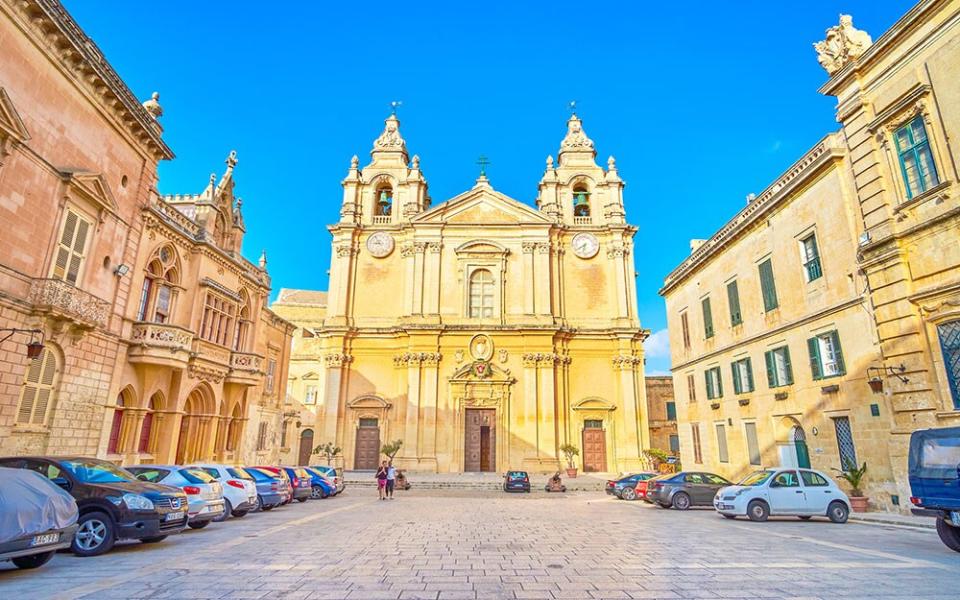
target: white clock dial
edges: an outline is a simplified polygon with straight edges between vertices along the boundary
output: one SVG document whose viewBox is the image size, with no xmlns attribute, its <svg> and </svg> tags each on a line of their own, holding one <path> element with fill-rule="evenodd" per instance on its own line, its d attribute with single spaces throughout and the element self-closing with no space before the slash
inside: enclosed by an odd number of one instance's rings
<svg viewBox="0 0 960 600">
<path fill-rule="evenodd" d="M 381 258 L 388 256 L 394 250 L 394 239 L 389 233 L 380 231 L 375 233 L 368 238 L 366 245 L 368 250 L 374 257 Z"/>
<path fill-rule="evenodd" d="M 591 258 L 597 254 L 599 250 L 599 242 L 593 234 L 584 232 L 576 235 L 573 239 L 571 244 L 574 252 L 578 257 L 585 259 Z"/>
</svg>

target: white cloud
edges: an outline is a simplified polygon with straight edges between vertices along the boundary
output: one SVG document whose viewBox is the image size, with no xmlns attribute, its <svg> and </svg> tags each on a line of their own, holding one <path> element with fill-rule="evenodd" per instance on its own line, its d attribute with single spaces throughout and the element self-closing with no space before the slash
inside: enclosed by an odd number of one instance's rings
<svg viewBox="0 0 960 600">
<path fill-rule="evenodd" d="M 665 328 L 652 333 L 644 343 L 644 350 L 645 356 L 652 358 L 669 358 L 670 354 L 669 335 L 668 330 Z"/>
<path fill-rule="evenodd" d="M 672 372 L 661 370 L 653 370 L 651 371 L 646 371 L 643 375 L 651 377 L 668 376 L 672 376 Z"/>
</svg>

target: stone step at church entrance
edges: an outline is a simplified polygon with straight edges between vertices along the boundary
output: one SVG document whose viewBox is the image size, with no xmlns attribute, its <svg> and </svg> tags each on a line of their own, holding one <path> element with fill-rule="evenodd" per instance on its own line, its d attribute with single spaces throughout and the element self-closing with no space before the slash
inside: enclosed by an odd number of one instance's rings
<svg viewBox="0 0 960 600">
<path fill-rule="evenodd" d="M 503 473 L 449 473 L 445 474 L 404 472 L 413 489 L 446 489 L 501 490 L 503 481 Z M 568 491 L 604 491 L 607 480 L 620 477 L 620 475 L 604 473 L 581 473 L 575 478 L 562 477 Z M 345 471 L 344 480 L 348 489 L 352 486 L 376 488 L 375 472 L 371 470 L 354 471 Z M 550 475 L 542 474 L 531 474 L 531 487 L 533 491 L 542 491 Z"/>
</svg>

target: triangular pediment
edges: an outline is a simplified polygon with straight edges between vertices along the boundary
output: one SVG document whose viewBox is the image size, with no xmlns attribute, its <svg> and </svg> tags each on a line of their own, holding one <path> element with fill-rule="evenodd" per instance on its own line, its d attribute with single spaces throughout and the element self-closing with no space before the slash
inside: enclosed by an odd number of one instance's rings
<svg viewBox="0 0 960 600">
<path fill-rule="evenodd" d="M 0 86 L 0 132 L 5 136 L 11 137 L 19 142 L 24 142 L 31 138 L 22 120 L 14 106 L 5 89 Z"/>
<path fill-rule="evenodd" d="M 527 205 L 509 197 L 486 186 L 478 186 L 428 210 L 412 219 L 412 223 L 487 224 L 548 224 L 552 223 L 546 216 Z"/>
<path fill-rule="evenodd" d="M 104 210 L 114 213 L 118 212 L 118 205 L 113 194 L 102 175 L 88 172 L 67 170 L 61 170 L 61 174 L 72 192 L 91 202 L 100 210 Z"/>
</svg>

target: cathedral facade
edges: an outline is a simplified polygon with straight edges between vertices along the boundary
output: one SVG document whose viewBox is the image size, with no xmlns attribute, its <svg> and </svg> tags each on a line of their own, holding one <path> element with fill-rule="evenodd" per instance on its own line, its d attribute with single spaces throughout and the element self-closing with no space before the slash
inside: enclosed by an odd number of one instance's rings
<svg viewBox="0 0 960 600">
<path fill-rule="evenodd" d="M 371 162 L 362 168 L 355 156 L 345 179 L 339 221 L 329 227 L 332 239 L 329 291 L 283 290 L 272 309 L 297 326 L 291 357 L 287 414 L 296 415 L 297 434 L 283 435 L 291 462 L 306 462 L 310 448 L 329 442 L 340 448 L 347 469 L 370 469 L 379 462 L 384 442 L 403 441 L 395 463 L 406 470 L 438 472 L 526 470 L 545 473 L 566 466 L 561 447 L 568 444 L 578 449 L 575 465 L 583 471 L 610 472 L 639 468 L 649 445 L 642 343 L 648 333 L 638 322 L 632 240 L 637 228 L 626 223 L 621 180 L 612 156 L 603 169 L 577 115 L 570 117 L 556 162 L 548 156 L 534 207 L 497 192 L 482 172 L 472 188 L 438 205 L 432 202 L 418 156 L 409 156 L 396 115 L 390 115 L 371 152 Z"/>
</svg>

